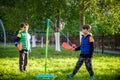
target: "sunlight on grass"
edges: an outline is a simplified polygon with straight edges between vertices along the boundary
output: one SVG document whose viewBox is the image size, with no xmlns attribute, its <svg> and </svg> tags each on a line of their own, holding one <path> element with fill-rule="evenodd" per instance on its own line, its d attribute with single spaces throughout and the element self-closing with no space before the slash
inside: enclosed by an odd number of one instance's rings
<svg viewBox="0 0 120 80">
<path fill-rule="evenodd" d="M 45 48 L 35 47 L 37 48 L 32 48 L 32 52 L 29 55 L 29 60 L 26 72 L 22 73 L 19 70 L 19 60 L 18 58 L 19 54 L 16 47 L 12 46 L 8 45 L 10 46 L 7 46 L 7 49 L 2 49 L 0 46 L 0 79 L 20 80 L 36 80 L 39 78 L 36 78 L 35 74 L 44 74 L 44 64 L 45 58 L 44 60 L 45 52 Z M 71 73 L 74 68 L 75 65 L 78 59 L 79 53 L 80 52 L 69 51 L 64 49 L 63 48 L 61 52 L 56 52 L 54 49 L 54 47 L 49 47 L 49 50 L 47 64 L 47 73 L 52 74 L 54 74 L 55 78 L 51 80 L 90 80 L 90 77 L 86 69 L 84 64 L 78 72 L 73 79 L 70 79 L 65 76 L 70 73 Z M 120 56 L 118 55 L 111 55 L 105 54 L 95 53 L 93 59 L 93 67 L 95 74 L 95 80 L 119 80 L 120 72 Z"/>
</svg>

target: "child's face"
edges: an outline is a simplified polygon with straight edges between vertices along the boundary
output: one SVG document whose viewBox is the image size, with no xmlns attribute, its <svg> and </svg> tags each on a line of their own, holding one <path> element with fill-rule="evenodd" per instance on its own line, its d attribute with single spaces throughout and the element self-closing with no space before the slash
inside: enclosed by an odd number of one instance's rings
<svg viewBox="0 0 120 80">
<path fill-rule="evenodd" d="M 86 35 L 87 34 L 89 33 L 89 30 L 85 29 L 82 29 L 82 33 Z"/>
<path fill-rule="evenodd" d="M 27 26 L 24 26 L 24 27 L 20 29 L 24 31 L 27 32 L 29 27 Z"/>
<path fill-rule="evenodd" d="M 24 27 L 19 28 L 23 31 L 24 31 Z"/>
<path fill-rule="evenodd" d="M 23 30 L 27 32 L 29 27 L 30 26 L 25 25 L 27 26 L 22 27 L 25 29 Z"/>
</svg>

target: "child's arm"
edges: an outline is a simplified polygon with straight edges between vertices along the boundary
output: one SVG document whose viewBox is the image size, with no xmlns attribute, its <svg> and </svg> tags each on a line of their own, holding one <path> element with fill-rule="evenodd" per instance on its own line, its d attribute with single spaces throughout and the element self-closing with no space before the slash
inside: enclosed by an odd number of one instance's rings
<svg viewBox="0 0 120 80">
<path fill-rule="evenodd" d="M 16 47 L 19 43 L 20 39 L 19 37 L 18 37 L 16 37 L 14 41 Z"/>
<path fill-rule="evenodd" d="M 21 38 L 21 34 L 18 34 L 14 41 L 16 47 L 18 45 Z"/>
<path fill-rule="evenodd" d="M 80 51 L 80 46 L 79 46 L 74 49 L 76 51 Z"/>
<path fill-rule="evenodd" d="M 94 50 L 94 43 L 92 42 L 90 42 L 90 53 L 93 54 Z"/>
<path fill-rule="evenodd" d="M 94 39 L 91 35 L 89 42 L 90 40 L 90 53 L 93 54 L 94 48 Z"/>
<path fill-rule="evenodd" d="M 29 42 L 30 46 L 29 44 L 30 47 L 29 52 L 31 52 L 31 44 L 30 43 L 31 35 L 29 33 Z"/>
</svg>

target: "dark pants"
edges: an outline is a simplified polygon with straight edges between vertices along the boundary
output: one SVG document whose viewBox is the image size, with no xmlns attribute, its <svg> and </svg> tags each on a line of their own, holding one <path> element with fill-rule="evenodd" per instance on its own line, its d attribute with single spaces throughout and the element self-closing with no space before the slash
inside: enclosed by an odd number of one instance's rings
<svg viewBox="0 0 120 80">
<path fill-rule="evenodd" d="M 19 57 L 19 67 L 20 71 L 25 71 L 26 69 L 26 68 L 28 61 L 28 53 L 24 53 L 20 52 Z"/>
<path fill-rule="evenodd" d="M 94 74 L 93 70 L 92 69 L 92 58 L 85 58 L 79 57 L 79 58 L 73 71 L 74 76 L 82 65 L 84 61 L 85 63 L 86 68 L 90 75 L 91 76 L 95 75 Z"/>
</svg>

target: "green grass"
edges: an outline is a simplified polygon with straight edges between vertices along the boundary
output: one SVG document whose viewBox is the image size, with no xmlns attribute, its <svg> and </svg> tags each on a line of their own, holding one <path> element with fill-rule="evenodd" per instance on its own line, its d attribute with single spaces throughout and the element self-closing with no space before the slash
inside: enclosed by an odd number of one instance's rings
<svg viewBox="0 0 120 80">
<path fill-rule="evenodd" d="M 7 45 L 7 48 L 5 49 L 4 50 L 2 45 L 0 45 L 0 80 L 2 79 L 5 80 L 41 80 L 36 77 L 35 74 L 43 74 L 44 72 L 44 62 L 45 48 L 35 47 L 37 48 L 32 48 L 32 52 L 29 55 L 29 62 L 27 68 L 27 72 L 21 73 L 19 70 L 19 62 L 18 64 L 19 58 L 18 59 L 19 54 L 17 48 L 12 45 Z M 71 73 L 75 65 L 77 60 L 78 60 L 79 52 L 75 52 L 63 49 L 62 48 L 61 52 L 56 52 L 54 48 L 55 47 L 49 47 L 49 49 L 47 71 L 48 74 L 54 74 L 55 78 L 51 80 L 90 80 L 90 77 L 86 69 L 84 63 L 81 68 L 75 76 L 74 78 L 70 79 L 65 76 L 70 73 Z M 94 53 L 93 60 L 93 68 L 95 75 L 95 80 L 120 80 L 120 56 L 118 55 L 111 55 L 98 53 Z M 42 79 L 45 80 L 49 80 L 47 79 Z"/>
</svg>

